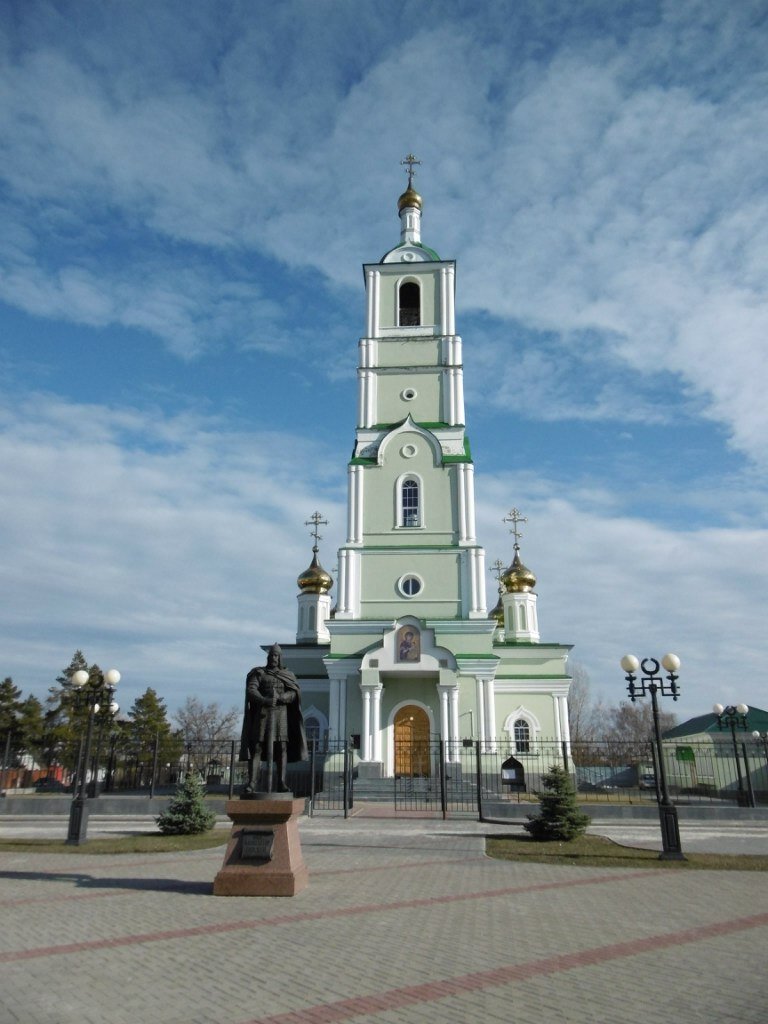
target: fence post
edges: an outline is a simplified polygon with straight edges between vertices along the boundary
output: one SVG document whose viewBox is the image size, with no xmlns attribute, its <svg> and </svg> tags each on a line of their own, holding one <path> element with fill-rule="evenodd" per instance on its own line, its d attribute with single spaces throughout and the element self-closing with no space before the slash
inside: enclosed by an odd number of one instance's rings
<svg viewBox="0 0 768 1024">
<path fill-rule="evenodd" d="M 343 771 L 343 796 L 344 818 L 348 819 L 348 783 L 349 761 L 349 743 L 345 737 L 344 744 Z"/>
<path fill-rule="evenodd" d="M 749 803 L 749 807 L 753 808 L 757 807 L 756 803 L 748 758 L 746 742 L 741 743 L 744 761 Z"/>
<path fill-rule="evenodd" d="M 566 741 L 561 741 L 561 747 L 563 762 L 563 767 L 566 774 L 569 774 L 568 755 L 568 745 Z"/>
<path fill-rule="evenodd" d="M 481 742 L 478 738 L 475 742 L 476 770 L 476 793 L 478 820 L 483 822 L 482 801 L 482 779 L 481 756 Z"/>
<path fill-rule="evenodd" d="M 149 799 L 153 799 L 158 770 L 159 750 L 159 730 L 157 730 L 154 743 L 153 754 L 153 760 L 151 777 L 150 782 Z"/>
<path fill-rule="evenodd" d="M 230 743 L 230 764 L 229 777 L 228 798 L 232 800 L 234 795 L 235 775 L 235 766 L 236 740 L 232 739 Z"/>
<path fill-rule="evenodd" d="M 446 753 L 446 744 L 444 739 L 439 739 L 439 772 L 440 792 L 442 819 L 446 821 L 447 815 L 446 773 L 446 765 L 445 761 Z"/>
<path fill-rule="evenodd" d="M 314 813 L 315 793 L 315 779 L 316 757 L 316 750 L 317 740 L 314 736 L 310 741 L 310 791 L 309 816 L 312 817 Z"/>
<path fill-rule="evenodd" d="M 0 789 L 6 788 L 7 784 L 7 778 L 6 773 L 10 766 L 10 750 L 12 731 L 9 727 L 6 739 L 2 765 L 2 774 L 0 777 Z"/>
</svg>

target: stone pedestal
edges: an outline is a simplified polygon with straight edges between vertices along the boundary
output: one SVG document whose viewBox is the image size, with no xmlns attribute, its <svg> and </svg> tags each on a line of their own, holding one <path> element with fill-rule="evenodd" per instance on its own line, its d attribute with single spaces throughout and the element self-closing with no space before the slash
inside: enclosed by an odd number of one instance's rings
<svg viewBox="0 0 768 1024">
<path fill-rule="evenodd" d="M 305 803 L 303 799 L 273 797 L 253 800 L 243 799 L 231 800 L 226 803 L 225 810 L 233 824 L 223 864 L 214 881 L 214 895 L 229 896 L 294 896 L 307 886 L 308 872 L 303 860 L 298 831 L 298 816 L 304 811 Z"/>
</svg>

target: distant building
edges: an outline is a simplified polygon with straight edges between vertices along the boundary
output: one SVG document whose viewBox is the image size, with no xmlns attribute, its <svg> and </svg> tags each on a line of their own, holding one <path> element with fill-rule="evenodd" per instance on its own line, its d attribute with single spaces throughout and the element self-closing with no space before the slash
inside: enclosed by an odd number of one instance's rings
<svg viewBox="0 0 768 1024">
<path fill-rule="evenodd" d="M 331 610 L 332 576 L 320 565 L 316 515 L 312 564 L 299 577 L 297 643 L 282 645 L 286 665 L 299 677 L 309 735 L 334 740 L 356 737 L 361 775 L 430 774 L 436 767 L 419 753 L 421 740 L 445 739 L 450 762 L 464 738 L 480 740 L 490 752 L 498 739 L 518 755 L 534 754 L 541 738 L 569 743 L 567 700 L 570 681 L 565 662 L 571 645 L 541 641 L 534 574 L 521 562 L 518 524 L 525 520 L 514 508 L 509 517 L 515 538 L 513 562 L 499 574 L 500 601 L 489 615 L 486 602 L 485 553 L 476 534 L 473 460 L 465 425 L 462 342 L 455 325 L 456 266 L 421 241 L 422 197 L 413 189 L 413 159 L 409 157 L 408 189 L 399 197 L 400 241 L 377 262 L 365 265 L 365 335 L 359 340 L 357 425 L 348 472 L 347 538 L 338 553 L 338 598 Z"/>
<path fill-rule="evenodd" d="M 664 732 L 662 743 L 669 782 L 676 790 L 701 795 L 717 795 L 748 802 L 750 788 L 756 797 L 768 795 L 768 711 L 750 706 L 746 718 L 746 729 L 738 728 L 735 733 L 736 747 L 734 752 L 734 735 L 729 727 L 720 727 L 717 716 L 712 712 L 691 718 L 677 726 Z M 762 738 L 754 739 L 752 733 L 759 732 Z"/>
</svg>

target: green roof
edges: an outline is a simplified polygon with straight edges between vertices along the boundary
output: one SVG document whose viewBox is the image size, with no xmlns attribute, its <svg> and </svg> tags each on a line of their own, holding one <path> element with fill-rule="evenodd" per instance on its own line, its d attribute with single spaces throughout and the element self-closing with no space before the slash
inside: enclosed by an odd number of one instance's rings
<svg viewBox="0 0 768 1024">
<path fill-rule="evenodd" d="M 730 736 L 730 728 L 726 726 L 720 728 L 717 716 L 711 712 L 706 714 L 693 717 L 669 730 L 664 731 L 663 738 L 668 739 L 706 734 Z M 737 739 L 742 741 L 751 738 L 751 731 L 768 732 L 768 712 L 756 707 L 749 706 L 746 731 L 737 727 L 736 732 Z"/>
</svg>

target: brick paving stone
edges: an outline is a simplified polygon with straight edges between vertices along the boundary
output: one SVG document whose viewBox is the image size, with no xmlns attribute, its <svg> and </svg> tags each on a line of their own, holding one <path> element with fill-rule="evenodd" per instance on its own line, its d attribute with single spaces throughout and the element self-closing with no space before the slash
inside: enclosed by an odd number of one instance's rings
<svg viewBox="0 0 768 1024">
<path fill-rule="evenodd" d="M 117 857 L 40 854 L 0 854 L 0 1024 L 251 1024 L 321 1024 L 344 1019 L 360 1024 L 423 1024 L 435 1021 L 588 1024 L 643 1024 L 662 1015 L 680 1024 L 764 1021 L 768 994 L 763 976 L 768 923 L 768 878 L 765 874 L 614 870 L 505 863 L 484 857 L 484 833 L 492 830 L 474 822 L 396 823 L 313 819 L 302 822 L 302 842 L 310 873 L 310 887 L 294 899 L 215 898 L 210 893 L 222 849 L 171 855 Z"/>
</svg>

